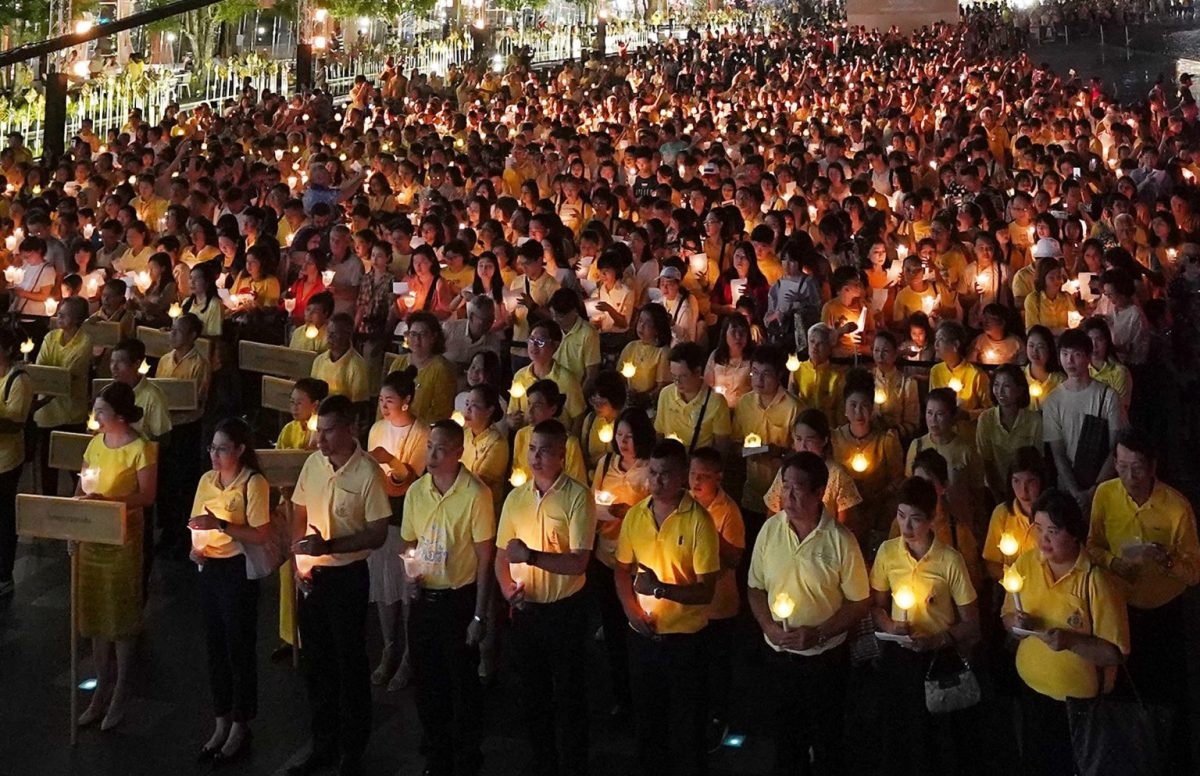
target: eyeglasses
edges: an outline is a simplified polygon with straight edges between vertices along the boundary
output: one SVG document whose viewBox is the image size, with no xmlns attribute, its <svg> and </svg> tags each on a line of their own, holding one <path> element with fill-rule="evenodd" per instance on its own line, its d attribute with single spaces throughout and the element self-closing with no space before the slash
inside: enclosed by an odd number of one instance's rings
<svg viewBox="0 0 1200 776">
<path fill-rule="evenodd" d="M 219 445 L 213 445 L 209 444 L 206 449 L 209 454 L 226 455 L 233 451 L 233 446 Z"/>
<path fill-rule="evenodd" d="M 540 348 L 545 347 L 550 344 L 550 340 L 543 338 L 529 338 L 528 343 L 533 346 Z"/>
</svg>

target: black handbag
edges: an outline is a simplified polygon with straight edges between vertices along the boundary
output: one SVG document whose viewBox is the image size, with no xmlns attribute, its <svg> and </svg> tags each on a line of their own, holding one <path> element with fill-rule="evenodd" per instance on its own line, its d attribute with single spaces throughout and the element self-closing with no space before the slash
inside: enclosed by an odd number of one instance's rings
<svg viewBox="0 0 1200 776">
<path fill-rule="evenodd" d="M 1082 699 L 1068 698 L 1066 702 L 1072 748 L 1078 774 L 1082 776 L 1158 776 L 1165 773 L 1168 737 L 1171 723 L 1170 710 L 1160 706 L 1144 704 L 1123 661 L 1120 668 L 1132 691 L 1133 699 L 1118 698 L 1104 692 L 1104 673 L 1097 669 L 1101 693 L 1093 698 Z M 1094 566 L 1085 577 L 1085 602 L 1090 623 L 1092 619 L 1090 579 Z"/>
<path fill-rule="evenodd" d="M 1111 390 L 1106 384 L 1095 413 L 1085 414 L 1072 466 L 1072 472 L 1077 486 L 1081 489 L 1086 489 L 1095 485 L 1102 469 L 1110 454 L 1110 434 L 1108 422 L 1104 414 L 1104 408 Z"/>
</svg>

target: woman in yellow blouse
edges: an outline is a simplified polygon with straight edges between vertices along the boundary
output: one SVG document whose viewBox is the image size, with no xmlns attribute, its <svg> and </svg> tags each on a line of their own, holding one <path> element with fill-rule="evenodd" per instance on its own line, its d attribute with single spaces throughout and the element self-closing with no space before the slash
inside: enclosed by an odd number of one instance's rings
<svg viewBox="0 0 1200 776">
<path fill-rule="evenodd" d="M 1047 396 L 1066 379 L 1059 366 L 1054 334 L 1044 326 L 1034 326 L 1028 329 L 1026 336 L 1026 354 L 1028 362 L 1023 370 L 1029 389 L 1031 408 L 1040 412 L 1041 407 Z"/>
<path fill-rule="evenodd" d="M 920 417 L 921 411 L 917 381 L 898 368 L 896 364 L 899 354 L 899 341 L 891 331 L 878 330 L 875 334 L 872 350 L 876 390 L 874 399 L 876 420 L 885 428 L 895 430 L 903 443 L 916 435 L 920 427 Z"/>
<path fill-rule="evenodd" d="M 127 542 L 122 545 L 103 545 L 83 542 L 79 547 L 79 633 L 92 639 L 98 682 L 91 703 L 78 720 L 82 727 L 102 719 L 101 730 L 108 730 L 119 724 L 125 715 L 136 635 L 141 631 L 143 542 L 143 509 L 154 502 L 157 490 L 157 447 L 133 431 L 133 424 L 141 420 L 142 410 L 136 405 L 132 388 L 123 383 L 108 384 L 93 403 L 93 413 L 100 428 L 84 452 L 84 473 L 76 487 L 76 498 L 124 502 L 127 510 Z"/>
<path fill-rule="evenodd" d="M 191 293 L 183 302 L 182 307 L 183 312 L 191 312 L 201 319 L 203 326 L 203 335 L 207 337 L 221 337 L 223 327 L 224 307 L 219 298 L 216 283 L 216 268 L 207 263 L 193 267 L 189 275 L 189 282 Z"/>
<path fill-rule="evenodd" d="M 1008 593 L 1003 606 L 1003 625 L 1020 640 L 1016 655 L 1016 670 L 1025 684 L 1020 700 L 1022 727 L 1021 774 L 1063 774 L 1076 772 L 1067 713 L 1067 700 L 1095 698 L 1111 690 L 1117 667 L 1131 650 L 1127 610 L 1107 570 L 1093 564 L 1084 549 L 1089 525 L 1073 496 L 1051 489 L 1039 498 L 1033 508 L 1037 547 L 1019 556 L 1011 570 L 1024 581 L 1018 598 Z"/>
<path fill-rule="evenodd" d="M 832 436 L 833 459 L 850 472 L 862 500 L 857 521 L 862 535 L 872 532 L 885 535 L 893 515 L 891 508 L 891 493 L 904 474 L 904 453 L 895 430 L 883 428 L 874 423 L 874 380 L 858 370 L 849 374 L 845 390 L 844 413 L 848 422 L 835 430 Z"/>
<path fill-rule="evenodd" d="M 636 406 L 647 407 L 656 406 L 658 393 L 670 382 L 669 371 L 669 353 L 671 342 L 671 321 L 662 305 L 650 303 L 644 306 L 637 313 L 635 326 L 636 338 L 625 346 L 617 360 L 617 369 L 628 381 L 630 403 Z"/>
<path fill-rule="evenodd" d="M 312 377 L 299 379 L 291 391 L 289 402 L 292 419 L 280 431 L 275 447 L 281 450 L 316 449 L 315 420 L 318 405 L 328 394 L 328 385 L 323 381 Z M 290 564 L 280 573 L 279 632 L 282 645 L 272 652 L 271 660 L 280 660 L 291 656 L 295 629 L 295 595 L 293 574 L 289 572 Z M 290 508 L 289 489 L 284 489 L 281 508 Z"/>
<path fill-rule="evenodd" d="M 497 424 L 504 416 L 499 393 L 493 384 L 479 384 L 472 387 L 467 393 L 463 411 L 464 423 L 464 449 L 461 460 L 464 466 L 488 486 L 492 494 L 494 506 L 498 510 L 502 505 L 504 484 L 509 462 L 509 448 L 507 434 L 500 431 Z"/>
<path fill-rule="evenodd" d="M 960 413 L 965 416 L 960 430 L 973 436 L 977 419 L 991 404 L 991 397 L 988 377 L 983 371 L 966 360 L 966 353 L 970 343 L 966 330 L 961 323 L 954 321 L 943 321 L 936 329 L 934 342 L 935 352 L 940 361 L 930 371 L 929 389 L 949 388 L 956 394 Z"/>
<path fill-rule="evenodd" d="M 413 366 L 416 370 L 417 393 L 412 402 L 412 410 L 416 417 L 428 425 L 437 421 L 450 418 L 457 389 L 456 367 L 443 355 L 445 351 L 445 335 L 440 322 L 433 314 L 421 311 L 412 313 L 408 318 L 407 344 L 410 352 L 397 358 L 389 371 L 394 372 Z"/>
<path fill-rule="evenodd" d="M 383 469 L 386 476 L 386 486 L 393 513 L 384 545 L 367 556 L 370 579 L 370 600 L 376 604 L 385 646 L 380 661 L 371 677 L 372 684 L 379 685 L 390 681 L 388 690 L 398 690 L 407 684 L 409 673 L 404 625 L 408 618 L 402 607 L 404 596 L 399 520 L 403 512 L 403 500 L 408 488 L 425 472 L 425 456 L 429 427 L 418 419 L 412 409 L 417 368 L 411 367 L 387 375 L 381 386 L 378 403 L 381 417 L 369 430 L 367 450 Z"/>
<path fill-rule="evenodd" d="M 827 419 L 817 410 L 802 411 L 797 417 L 791 431 L 791 450 L 795 452 L 810 452 L 819 456 L 825 461 L 828 473 L 828 478 L 822 500 L 826 511 L 840 523 L 853 530 L 860 527 L 851 511 L 863 501 L 854 481 L 845 467 L 831 457 L 831 434 Z M 763 499 L 768 517 L 773 516 L 783 509 L 782 472 L 778 472 Z"/>
<path fill-rule="evenodd" d="M 1133 380 L 1129 368 L 1117 360 L 1116 353 L 1108 323 L 1103 317 L 1095 316 L 1085 320 L 1081 326 L 1087 333 L 1092 341 L 1093 349 L 1089 371 L 1093 379 L 1097 380 L 1111 387 L 1120 396 L 1123 414 L 1128 415 L 1132 394 Z"/>
<path fill-rule="evenodd" d="M 617 544 L 623 519 L 629 508 L 650 496 L 650 457 L 656 442 L 655 429 L 645 413 L 638 409 L 626 409 L 617 419 L 610 451 L 601 457 L 594 470 L 591 483 L 594 494 L 606 493 L 602 500 L 613 500 L 609 507 L 598 506 L 594 552 L 588 571 L 588 584 L 595 592 L 601 615 L 612 690 L 616 703 L 614 711 L 629 710 L 631 703 L 626 637 L 628 622 L 617 595 L 613 574 Z"/>
<path fill-rule="evenodd" d="M 999 366 L 993 374 L 991 389 L 995 406 L 985 410 L 979 418 L 976 430 L 976 445 L 984 468 L 985 480 L 995 502 L 1002 502 L 1012 497 L 1009 482 L 1009 471 L 1017 449 L 1027 446 L 1041 448 L 1043 444 L 1041 414 L 1029 408 L 1030 401 L 1028 384 L 1020 368 L 1011 364 Z"/>
<path fill-rule="evenodd" d="M 982 555 L 989 578 L 998 583 L 1003 579 L 1004 565 L 1037 546 L 1037 536 L 1032 527 L 1033 506 L 1046 487 L 1046 463 L 1040 448 L 1022 447 L 1015 451 L 1009 470 L 1009 482 L 1012 496 L 1008 501 L 997 504 L 992 513 L 982 551 Z M 1000 545 L 1006 534 L 1016 540 L 1016 552 L 1006 556 Z"/>
<path fill-rule="evenodd" d="M 966 655 L 979 638 L 977 596 L 961 554 L 934 537 L 934 523 L 938 498 L 933 483 L 911 476 L 898 487 L 895 518 L 900 535 L 881 544 L 869 576 L 873 599 L 872 614 L 876 630 L 909 640 L 884 644 L 884 674 L 891 684 L 889 697 L 895 705 L 890 717 L 888 751 L 897 772 L 955 773 L 967 769 L 973 729 L 964 719 L 971 710 L 933 716 L 927 709 L 923 684 L 935 659 L 950 665 L 955 654 Z M 943 740 L 951 737 L 957 763 L 943 763 Z"/>
<path fill-rule="evenodd" d="M 0 329 L 0 598 L 14 592 L 13 573 L 17 543 L 15 502 L 25 457 L 24 427 L 30 413 L 33 397 L 31 379 L 16 363 L 17 341 L 10 329 Z"/>
<path fill-rule="evenodd" d="M 1065 271 L 1057 260 L 1050 257 L 1038 260 L 1035 290 L 1024 299 L 1024 314 L 1026 328 L 1038 325 L 1047 326 L 1056 336 L 1069 327 L 1069 313 L 1075 311 L 1074 298 L 1063 289 L 1067 278 Z"/>
<path fill-rule="evenodd" d="M 591 384 L 591 390 L 588 396 L 588 402 L 592 409 L 584 418 L 580 437 L 586 465 L 589 469 L 610 449 L 616 420 L 619 414 L 626 405 L 627 395 L 625 380 L 615 371 L 607 370 L 599 372 Z"/>
<path fill-rule="evenodd" d="M 256 246 L 247 250 L 245 270 L 237 275 L 231 288 L 232 293 L 252 296 L 253 300 L 243 307 L 272 308 L 278 306 L 281 293 L 279 280 L 274 275 L 270 253 L 266 247 Z"/>
<path fill-rule="evenodd" d="M 211 223 L 202 220 L 194 223 L 188 235 L 193 243 L 182 252 L 181 261 L 188 266 L 193 268 L 198 265 L 219 257 L 222 253 L 216 245 L 217 239 L 216 232 Z"/>
<path fill-rule="evenodd" d="M 269 485 L 260 470 L 250 427 L 240 418 L 227 418 L 218 424 L 208 450 L 212 467 L 198 482 L 190 514 L 191 556 L 199 568 L 199 590 L 206 629 L 210 684 L 216 720 L 214 732 L 198 753 L 202 761 L 211 760 L 216 765 L 230 762 L 244 754 L 250 741 L 249 723 L 257 713 L 256 635 L 259 588 L 258 579 L 247 579 L 246 544 L 260 545 L 269 539 Z"/>
</svg>

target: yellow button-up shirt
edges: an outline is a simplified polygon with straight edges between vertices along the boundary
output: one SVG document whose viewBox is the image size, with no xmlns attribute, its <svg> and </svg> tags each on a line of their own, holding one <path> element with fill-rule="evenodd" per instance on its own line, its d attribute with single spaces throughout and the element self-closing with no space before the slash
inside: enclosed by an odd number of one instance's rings
<svg viewBox="0 0 1200 776">
<path fill-rule="evenodd" d="M 582 383 L 585 378 L 587 368 L 599 365 L 601 360 L 599 335 L 589 322 L 580 317 L 570 331 L 566 332 L 554 357 L 555 362 L 570 371 Z"/>
<path fill-rule="evenodd" d="M 669 347 L 649 344 L 636 340 L 627 344 L 622 350 L 617 362 L 618 372 L 622 369 L 626 363 L 631 363 L 635 368 L 634 376 L 628 379 L 628 388 L 640 393 L 650 393 L 660 384 L 670 383 L 669 368 Z"/>
<path fill-rule="evenodd" d="M 329 351 L 321 353 L 315 358 L 310 372 L 311 376 L 325 381 L 329 387 L 329 395 L 344 395 L 354 402 L 365 401 L 369 396 L 369 385 L 366 362 L 352 347 L 339 359 L 334 362 Z M 449 399 L 452 403 L 453 394 Z"/>
<path fill-rule="evenodd" d="M 783 512 L 778 512 L 765 522 L 755 541 L 748 576 L 748 587 L 764 591 L 770 605 L 783 593 L 794 603 L 794 609 L 785 622 L 788 627 L 815 627 L 826 621 L 847 601 L 856 602 L 867 599 L 870 591 L 864 558 L 853 534 L 826 512 L 815 528 L 801 541 Z M 846 637 L 844 633 L 800 654 L 815 655 L 844 643 Z M 766 640 L 768 645 L 780 652 L 779 647 Z"/>
<path fill-rule="evenodd" d="M 461 461 L 468 470 L 486 484 L 491 491 L 494 508 L 501 506 L 505 476 L 509 461 L 509 449 L 507 437 L 499 432 L 493 424 L 479 434 L 475 434 L 468 428 L 464 430 L 464 448 Z"/>
<path fill-rule="evenodd" d="M 532 479 L 512 491 L 504 501 L 496 537 L 497 547 L 503 548 L 514 538 L 522 540 L 531 550 L 559 554 L 591 549 L 594 541 L 596 516 L 590 489 L 563 473 L 545 494 L 540 494 Z M 526 599 L 536 603 L 552 603 L 569 597 L 581 591 L 585 583 L 585 574 L 569 575 L 555 574 L 528 564 L 509 564 L 514 581 L 523 582 Z"/>
<path fill-rule="evenodd" d="M 818 409 L 825 414 L 832 427 L 839 425 L 844 417 L 843 396 L 843 375 L 828 363 L 816 367 L 809 361 L 800 362 L 799 368 L 794 374 L 795 392 L 800 404 L 800 409 Z"/>
<path fill-rule="evenodd" d="M 581 417 L 586 410 L 586 406 L 579 378 L 572 372 L 555 360 L 544 378 L 537 377 L 534 373 L 532 363 L 514 373 L 513 384 L 518 384 L 527 389 L 540 379 L 549 379 L 556 383 L 564 398 L 564 406 L 559 417 L 569 429 L 577 418 Z M 528 405 L 528 396 L 510 398 L 509 412 L 526 412 Z M 449 396 L 453 399 L 453 390 Z"/>
<path fill-rule="evenodd" d="M 308 325 L 301 325 L 294 330 L 289 343 L 289 348 L 316 353 L 322 353 L 328 349 L 327 334 L 327 327 L 317 327 L 316 337 L 308 338 L 307 333 Z"/>
<path fill-rule="evenodd" d="M 377 462 L 358 447 L 348 461 L 340 469 L 335 469 L 327 456 L 318 453 L 308 457 L 300 473 L 292 498 L 294 504 L 306 508 L 308 526 L 304 533 L 314 530 L 327 540 L 345 537 L 364 531 L 368 523 L 391 518 L 391 507 L 386 495 L 383 474 Z M 302 575 L 307 575 L 315 565 L 346 565 L 366 558 L 371 550 L 317 556 L 295 555 L 297 568 Z"/>
<path fill-rule="evenodd" d="M 431 474 L 425 474 L 412 485 L 406 495 L 400 536 L 405 542 L 416 542 L 417 557 L 425 567 L 420 586 L 427 589 L 456 589 L 475 583 L 478 567 L 474 544 L 494 539 L 496 532 L 495 514 L 490 493 L 486 485 L 463 466 L 447 493 L 438 492 Z"/>
<path fill-rule="evenodd" d="M 219 471 L 210 470 L 201 477 L 196 490 L 190 515 L 194 517 L 210 512 L 216 519 L 229 524 L 254 527 L 265 525 L 270 520 L 269 484 L 263 475 L 244 468 L 229 486 L 221 486 Z M 196 553 L 211 558 L 228 558 L 243 554 L 243 546 L 221 530 L 193 530 L 191 534 L 192 547 Z"/>
</svg>

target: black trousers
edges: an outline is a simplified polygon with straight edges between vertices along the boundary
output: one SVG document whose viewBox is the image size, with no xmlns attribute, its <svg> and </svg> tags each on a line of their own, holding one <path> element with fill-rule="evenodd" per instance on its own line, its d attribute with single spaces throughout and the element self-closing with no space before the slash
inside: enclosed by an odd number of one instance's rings
<svg viewBox="0 0 1200 776">
<path fill-rule="evenodd" d="M 523 709 L 529 738 L 533 751 L 532 775 L 537 776 L 580 776 L 588 773 L 588 717 L 586 664 L 588 612 L 585 592 L 581 591 L 565 599 L 550 604 L 528 604 L 515 610 L 512 619 L 512 645 L 516 669 L 521 682 Z"/>
<path fill-rule="evenodd" d="M 1066 702 L 1056 700 L 1033 690 L 1022 682 L 1019 696 L 1021 716 L 1021 736 L 1020 773 L 1032 776 L 1069 776 L 1075 769 Z"/>
<path fill-rule="evenodd" d="M 15 502 L 23 464 L 18 464 L 14 469 L 0 474 L 0 582 L 12 581 L 17 544 L 16 525 L 16 509 Z"/>
<path fill-rule="evenodd" d="M 1187 612 L 1182 595 L 1155 609 L 1128 608 L 1131 648 L 1127 661 L 1128 677 L 1119 675 L 1114 692 L 1125 699 L 1134 699 L 1133 688 L 1129 687 L 1130 679 L 1144 703 L 1165 707 L 1170 710 L 1170 731 L 1160 731 L 1163 740 L 1167 741 L 1170 763 L 1180 772 L 1189 772 L 1191 756 L 1188 681 L 1188 665 L 1185 627 Z"/>
<path fill-rule="evenodd" d="M 738 618 L 735 616 L 721 619 L 711 619 L 707 627 L 709 666 L 708 709 L 712 718 L 724 722 L 729 722 L 730 701 L 733 671 L 733 660 L 737 644 Z"/>
<path fill-rule="evenodd" d="M 775 696 L 773 711 L 776 751 L 775 774 L 815 774 L 832 775 L 845 773 L 843 745 L 845 726 L 844 703 L 849 670 L 849 648 L 845 643 L 818 655 L 808 656 L 776 651 L 765 645 L 767 674 L 772 677 Z M 809 748 L 814 752 L 810 763 Z"/>
<path fill-rule="evenodd" d="M 477 587 L 472 584 L 453 590 L 423 590 L 411 606 L 408 626 L 409 654 L 412 665 L 418 715 L 424 731 L 424 749 L 427 754 L 427 764 L 432 774 L 455 774 L 467 776 L 478 773 L 481 759 L 480 744 L 480 686 L 477 673 L 479 656 L 478 649 L 466 645 L 466 633 L 474 614 Z"/>
<path fill-rule="evenodd" d="M 245 555 L 230 558 L 205 560 L 199 574 L 199 588 L 205 625 L 210 681 L 215 717 L 231 716 L 234 722 L 244 723 L 254 719 L 257 709 L 256 635 L 259 581 L 246 579 Z"/>
<path fill-rule="evenodd" d="M 344 566 L 318 566 L 313 570 L 311 590 L 300 598 L 297 614 L 302 647 L 301 658 L 306 680 L 312 717 L 313 752 L 320 756 L 341 756 L 350 760 L 360 759 L 369 739 L 371 720 L 370 670 L 365 642 L 369 589 L 369 577 L 366 560 L 360 560 Z"/>
<path fill-rule="evenodd" d="M 705 734 L 707 719 L 707 680 L 708 664 L 707 633 L 703 630 L 693 634 L 669 634 L 653 639 L 631 632 L 628 642 L 640 772 L 665 776 L 702 776 L 707 772 Z"/>
<path fill-rule="evenodd" d="M 589 564 L 587 579 L 588 588 L 598 608 L 603 628 L 604 642 L 609 671 L 609 678 L 614 702 L 627 708 L 631 706 L 627 641 L 630 632 L 627 619 L 617 594 L 613 571 L 593 557 Z"/>
</svg>

